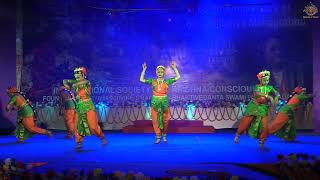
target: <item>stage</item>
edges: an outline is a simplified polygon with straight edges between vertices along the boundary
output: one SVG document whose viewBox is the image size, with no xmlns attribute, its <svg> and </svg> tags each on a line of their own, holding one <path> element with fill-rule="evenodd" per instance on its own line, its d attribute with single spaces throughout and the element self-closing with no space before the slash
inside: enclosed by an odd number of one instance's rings
<svg viewBox="0 0 320 180">
<path fill-rule="evenodd" d="M 48 164 L 32 169 L 35 171 L 42 172 L 51 169 L 61 171 L 69 169 L 88 170 L 96 168 L 101 168 L 106 172 L 113 172 L 118 170 L 125 172 L 131 171 L 138 172 L 142 172 L 146 175 L 155 176 L 175 176 L 174 172 L 181 171 L 194 171 L 223 172 L 242 177 L 252 179 L 276 179 L 263 173 L 251 170 L 237 165 L 252 163 L 273 163 L 277 162 L 277 155 L 282 154 L 286 155 L 290 153 L 305 153 L 318 156 L 320 155 L 320 137 L 311 133 L 305 132 L 299 132 L 297 142 L 291 143 L 287 143 L 273 136 L 267 140 L 266 147 L 263 151 L 259 149 L 257 140 L 252 139 L 245 135 L 241 136 L 239 144 L 233 144 L 234 131 L 219 130 L 215 133 L 209 134 L 168 134 L 168 144 L 153 144 L 154 140 L 154 134 L 126 134 L 119 132 L 105 132 L 108 141 L 108 145 L 104 147 L 100 145 L 100 140 L 93 136 L 85 138 L 83 150 L 79 151 L 74 150 L 75 144 L 74 140 L 64 139 L 64 132 L 55 132 L 53 139 L 43 136 L 37 135 L 30 139 L 26 140 L 25 144 L 17 144 L 14 135 L 0 137 L 0 159 L 14 158 L 18 161 L 20 160 L 27 163 L 36 162 L 45 162 Z"/>
</svg>

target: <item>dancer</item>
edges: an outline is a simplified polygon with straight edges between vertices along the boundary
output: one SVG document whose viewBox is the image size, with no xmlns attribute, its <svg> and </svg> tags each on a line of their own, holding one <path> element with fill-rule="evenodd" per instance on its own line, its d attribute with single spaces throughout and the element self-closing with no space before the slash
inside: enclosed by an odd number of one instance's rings
<svg viewBox="0 0 320 180">
<path fill-rule="evenodd" d="M 247 106 L 246 110 L 242 118 L 238 127 L 236 135 L 234 139 L 234 143 L 238 143 L 240 135 L 249 128 L 248 132 L 250 136 L 255 138 L 259 138 L 259 144 L 261 149 L 265 148 L 264 147 L 264 143 L 266 139 L 268 131 L 267 127 L 268 117 L 268 107 L 269 103 L 276 104 L 280 96 L 278 92 L 274 88 L 273 86 L 269 85 L 270 72 L 265 70 L 265 71 L 260 72 L 257 76 L 260 82 L 260 83 L 255 86 L 252 99 Z"/>
<path fill-rule="evenodd" d="M 180 79 L 180 75 L 178 70 L 176 66 L 176 62 L 172 60 L 171 65 L 176 75 L 176 77 L 175 78 L 171 78 L 164 80 L 165 72 L 165 67 L 161 65 L 157 66 L 156 71 L 157 79 L 149 79 L 145 80 L 144 78 L 147 67 L 146 63 L 145 62 L 142 66 L 143 68 L 141 73 L 140 80 L 141 82 L 152 85 L 152 95 L 153 93 L 151 100 L 151 117 L 154 130 L 154 131 L 156 135 L 156 139 L 155 143 L 157 144 L 160 143 L 161 139 L 161 135 L 162 135 L 163 141 L 167 143 L 167 133 L 169 122 L 170 116 L 170 112 L 167 93 L 169 86 L 170 85 Z"/>
<path fill-rule="evenodd" d="M 276 117 L 271 123 L 268 129 L 268 134 L 272 134 L 275 133 L 275 135 L 287 141 L 294 141 L 296 137 L 295 117 L 294 116 L 295 111 L 302 102 L 313 96 L 311 95 L 307 95 L 306 93 L 306 89 L 301 87 L 296 87 L 284 106 L 280 108 L 279 112 L 276 116 Z"/>
<path fill-rule="evenodd" d="M 81 149 L 82 147 L 83 138 L 86 136 L 90 136 L 92 132 L 93 133 L 102 140 L 102 145 L 106 145 L 107 142 L 105 136 L 98 123 L 98 120 L 95 108 L 93 102 L 91 98 L 91 86 L 90 82 L 86 78 L 87 73 L 86 68 L 82 67 L 74 69 L 74 74 L 75 80 L 63 80 L 64 87 L 70 88 L 69 83 L 74 90 L 76 94 L 77 104 L 77 120 L 76 131 L 75 136 L 76 134 L 76 140 L 77 144 L 76 149 Z"/>
<path fill-rule="evenodd" d="M 74 136 L 76 129 L 77 114 L 76 113 L 76 100 L 74 99 L 74 95 L 70 90 L 69 88 L 62 86 L 60 88 L 60 94 L 61 110 L 63 110 L 63 113 L 67 131 L 67 136 L 66 134 L 65 138 L 71 138 Z"/>
<path fill-rule="evenodd" d="M 7 89 L 7 93 L 10 98 L 10 100 L 6 107 L 6 111 L 10 113 L 12 109 L 12 108 L 16 110 L 17 110 L 17 120 L 16 129 L 15 133 L 19 143 L 23 143 L 26 139 L 32 136 L 32 134 L 40 134 L 47 135 L 52 138 L 52 134 L 50 131 L 37 127 L 34 121 L 36 120 L 34 111 L 30 102 L 25 96 L 22 92 L 16 91 L 18 90 L 14 87 L 10 87 Z"/>
</svg>

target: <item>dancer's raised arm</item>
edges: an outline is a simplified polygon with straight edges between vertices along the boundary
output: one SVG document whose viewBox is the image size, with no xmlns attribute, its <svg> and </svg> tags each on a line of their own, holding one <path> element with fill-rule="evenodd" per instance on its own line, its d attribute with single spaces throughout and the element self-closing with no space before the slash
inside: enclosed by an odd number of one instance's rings
<svg viewBox="0 0 320 180">
<path fill-rule="evenodd" d="M 145 62 L 144 63 L 142 66 L 143 67 L 140 77 L 140 82 L 141 82 L 145 83 L 146 81 L 144 77 L 145 76 L 145 72 L 147 68 L 147 66 Z"/>
<path fill-rule="evenodd" d="M 172 67 L 176 75 L 175 79 L 174 77 L 175 81 L 176 81 L 180 79 L 181 77 L 179 72 L 176 66 L 176 62 L 174 61 L 171 62 L 171 67 Z"/>
</svg>

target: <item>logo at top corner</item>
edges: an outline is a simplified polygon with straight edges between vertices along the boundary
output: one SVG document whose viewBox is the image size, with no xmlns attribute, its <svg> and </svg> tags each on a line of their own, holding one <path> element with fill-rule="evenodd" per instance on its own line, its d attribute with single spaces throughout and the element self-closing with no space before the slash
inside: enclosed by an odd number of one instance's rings
<svg viewBox="0 0 320 180">
<path fill-rule="evenodd" d="M 309 16 L 303 16 L 303 18 L 317 18 L 320 16 L 314 16 L 318 13 L 318 9 L 314 4 L 313 5 L 311 1 L 310 4 L 306 6 L 305 7 L 303 11 L 305 13 L 307 13 L 305 14 Z"/>
</svg>

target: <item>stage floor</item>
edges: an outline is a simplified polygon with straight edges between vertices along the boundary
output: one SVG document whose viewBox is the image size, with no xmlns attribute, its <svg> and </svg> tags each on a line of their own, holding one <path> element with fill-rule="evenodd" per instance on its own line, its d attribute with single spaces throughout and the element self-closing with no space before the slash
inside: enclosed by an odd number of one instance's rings
<svg viewBox="0 0 320 180">
<path fill-rule="evenodd" d="M 9 157 L 26 162 L 47 162 L 48 164 L 34 169 L 37 171 L 45 171 L 49 169 L 54 169 L 60 171 L 74 168 L 88 170 L 88 169 L 101 168 L 106 172 L 112 172 L 118 170 L 126 172 L 130 171 L 139 172 L 152 176 L 165 176 L 170 175 L 166 171 L 175 170 L 223 171 L 235 175 L 252 179 L 273 179 L 272 177 L 235 165 L 238 163 L 271 163 L 276 162 L 277 154 L 302 153 L 307 153 L 311 155 L 320 155 L 320 136 L 309 133 L 298 133 L 297 142 L 291 143 L 287 143 L 271 135 L 266 144 L 266 149 L 262 152 L 258 147 L 258 141 L 251 138 L 245 135 L 241 136 L 239 144 L 233 144 L 234 131 L 228 131 L 226 132 L 218 132 L 211 134 L 168 134 L 168 144 L 153 144 L 154 140 L 154 134 L 126 134 L 118 132 L 105 132 L 108 142 L 108 146 L 102 147 L 99 139 L 93 136 L 85 138 L 82 151 L 74 151 L 75 143 L 73 140 L 63 139 L 64 133 L 60 132 L 55 133 L 52 140 L 45 136 L 37 135 L 30 139 L 26 140 L 25 144 L 17 144 L 14 136 L 0 136 L 0 158 L 4 159 Z"/>
</svg>

